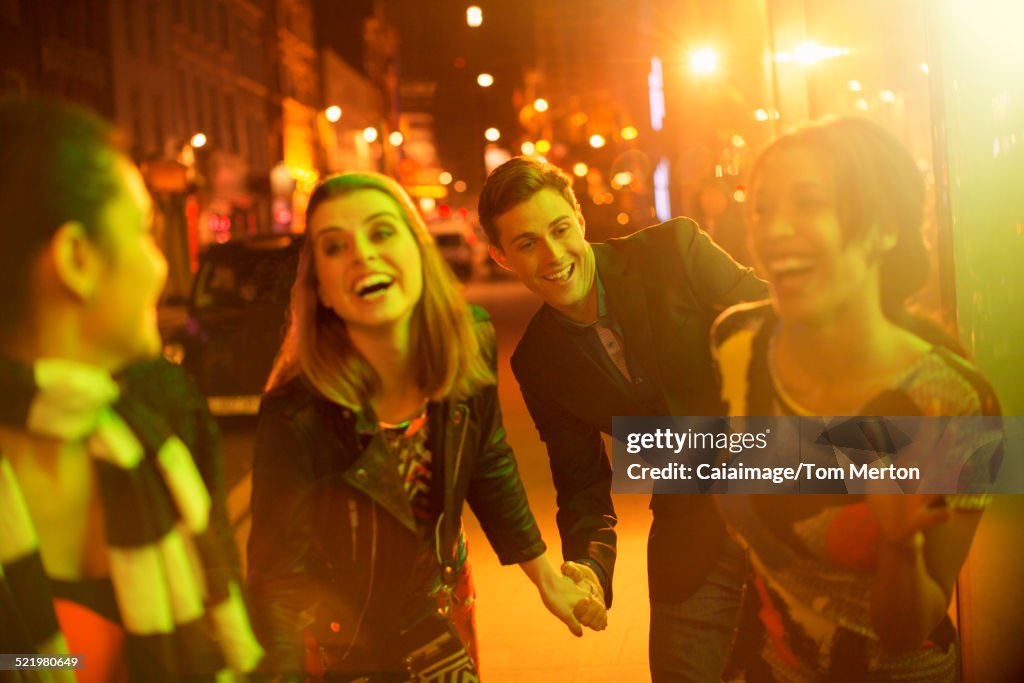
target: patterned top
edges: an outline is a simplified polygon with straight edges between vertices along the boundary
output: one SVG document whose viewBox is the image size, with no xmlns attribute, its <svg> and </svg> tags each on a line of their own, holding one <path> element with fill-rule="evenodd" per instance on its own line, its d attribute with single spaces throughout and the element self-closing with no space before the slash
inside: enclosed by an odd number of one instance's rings
<svg viewBox="0 0 1024 683">
<path fill-rule="evenodd" d="M 383 436 L 394 458 L 404 490 L 411 504 L 419 539 L 419 548 L 416 566 L 410 574 L 410 585 L 423 587 L 412 591 L 413 600 L 417 601 L 421 595 L 440 596 L 444 588 L 440 574 L 437 570 L 437 553 L 434 534 L 437 521 L 437 513 L 431 495 L 434 467 L 427 423 L 427 407 L 425 403 L 421 414 L 406 422 L 396 425 L 381 424 Z M 460 574 L 466 563 L 468 548 L 464 533 L 460 531 L 454 566 L 455 573 Z M 453 599 L 449 596 L 441 599 Z"/>
<path fill-rule="evenodd" d="M 382 433 L 390 450 L 395 457 L 400 478 L 405 492 L 412 506 L 415 518 L 420 526 L 431 524 L 430 494 L 431 486 L 433 457 L 428 444 L 428 430 L 426 426 L 426 405 L 420 415 L 398 426 L 382 425 Z"/>
<path fill-rule="evenodd" d="M 749 681 L 848 681 L 881 680 L 932 681 L 955 680 L 958 672 L 954 627 L 947 618 L 917 651 L 888 656 L 881 648 L 871 625 L 870 594 L 879 540 L 879 527 L 863 496 L 850 494 L 787 496 L 735 495 L 718 496 L 719 510 L 737 541 L 749 550 L 755 570 L 733 659 Z M 804 415 L 810 413 L 788 396 L 773 376 L 768 358 L 775 321 L 770 306 L 759 304 L 738 307 L 723 314 L 714 331 L 714 351 L 722 375 L 723 399 L 728 403 L 730 415 Z M 864 406 L 863 415 L 998 415 L 998 404 L 990 387 L 972 366 L 948 350 L 936 347 L 924 355 L 890 388 Z M 983 509 L 990 501 L 990 495 L 946 495 L 948 507 Z"/>
</svg>

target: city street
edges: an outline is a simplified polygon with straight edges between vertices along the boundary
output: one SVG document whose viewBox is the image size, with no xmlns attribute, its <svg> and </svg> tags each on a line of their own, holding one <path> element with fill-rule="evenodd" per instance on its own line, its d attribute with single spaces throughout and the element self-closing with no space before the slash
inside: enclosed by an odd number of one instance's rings
<svg viewBox="0 0 1024 683">
<path fill-rule="evenodd" d="M 478 622 L 483 680 L 501 683 L 544 681 L 630 682 L 648 680 L 647 651 L 648 613 L 645 555 L 650 516 L 647 496 L 624 495 L 614 498 L 619 518 L 619 556 L 615 577 L 615 605 L 609 615 L 609 629 L 600 633 L 586 631 L 583 639 L 575 639 L 561 623 L 548 614 L 528 579 L 516 567 L 501 567 L 468 507 L 464 517 L 471 550 L 470 555 L 478 596 Z M 499 279 L 468 284 L 466 297 L 490 310 L 498 333 L 500 395 L 509 442 L 514 448 L 532 507 L 549 547 L 549 556 L 556 567 L 562 561 L 555 522 L 555 497 L 545 451 L 524 405 L 507 360 L 539 301 L 515 280 Z M 222 422 L 231 519 L 237 523 L 237 538 L 242 550 L 248 533 L 249 469 L 252 460 L 253 420 Z"/>
</svg>

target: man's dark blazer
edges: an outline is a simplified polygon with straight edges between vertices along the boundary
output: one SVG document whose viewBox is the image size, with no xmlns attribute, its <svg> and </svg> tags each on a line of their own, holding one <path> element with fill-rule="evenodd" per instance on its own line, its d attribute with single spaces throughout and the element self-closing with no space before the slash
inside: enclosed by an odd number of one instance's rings
<svg viewBox="0 0 1024 683">
<path fill-rule="evenodd" d="M 722 415 L 717 378 L 710 355 L 709 328 L 719 312 L 734 303 L 765 298 L 767 288 L 751 271 L 738 265 L 689 219 L 680 218 L 592 247 L 608 306 L 619 324 L 627 354 L 641 366 L 647 378 L 657 386 L 667 415 Z M 557 495 L 557 521 L 566 560 L 590 559 L 604 569 L 606 599 L 611 603 L 611 581 L 616 553 L 615 515 L 611 497 L 611 467 L 600 433 L 612 434 L 612 416 L 644 415 L 650 413 L 583 350 L 551 308 L 545 305 L 535 314 L 512 356 L 511 364 L 536 427 L 546 445 Z M 708 495 L 655 495 L 652 500 L 654 518 L 647 552 L 651 598 L 666 602 L 681 602 L 699 586 L 721 549 L 724 531 Z"/>
</svg>

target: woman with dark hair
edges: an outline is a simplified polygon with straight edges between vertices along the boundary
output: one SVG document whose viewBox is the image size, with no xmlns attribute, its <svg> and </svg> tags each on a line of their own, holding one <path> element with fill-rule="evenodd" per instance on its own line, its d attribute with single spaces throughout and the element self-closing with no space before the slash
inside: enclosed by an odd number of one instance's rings
<svg viewBox="0 0 1024 683">
<path fill-rule="evenodd" d="M 226 673 L 251 671 L 263 655 L 247 619 L 217 503 L 210 495 L 219 465 L 205 457 L 200 466 L 139 383 L 156 381 L 190 406 L 199 400 L 176 369 L 141 369 L 122 387 L 113 376 L 131 363 L 160 353 L 155 307 L 166 277 L 166 264 L 152 238 L 152 205 L 139 171 L 121 150 L 109 125 L 86 111 L 67 105 L 35 100 L 11 100 L 0 105 L 0 197 L 8 227 L 0 232 L 0 509 L 0 652 L 54 657 L 85 655 L 82 671 L 22 670 L 13 674 L 15 680 L 135 681 L 221 680 Z M 179 413 L 171 421 L 189 427 L 189 445 L 205 444 L 204 427 Z"/>
<path fill-rule="evenodd" d="M 928 261 L 921 235 L 923 188 L 917 167 L 905 149 L 881 127 L 865 119 L 845 117 L 807 126 L 777 139 L 762 152 L 751 170 L 753 253 L 770 287 L 772 301 L 730 309 L 720 318 L 712 335 L 730 415 L 852 416 L 857 415 L 950 416 L 998 415 L 994 392 L 976 369 L 944 343 L 944 334 L 907 316 L 903 302 L 925 282 Z M 756 570 L 733 659 L 746 669 L 746 680 L 954 681 L 958 674 L 956 634 L 947 614 L 955 580 L 966 555 L 988 495 L 872 495 L 720 496 L 716 502 L 731 531 L 749 551 Z M 953 435 L 949 452 L 954 459 L 973 452 L 983 435 L 969 431 Z M 989 461 L 968 463 L 968 471 L 987 475 L 998 456 L 998 447 L 980 451 Z M 989 490 L 990 479 L 960 480 L 975 494 Z"/>
<path fill-rule="evenodd" d="M 537 586 L 546 607 L 580 636 L 581 624 L 604 627 L 604 605 L 550 566 L 502 427 L 494 375 L 495 345 L 493 328 L 484 310 L 467 305 L 410 199 L 394 180 L 372 173 L 349 173 L 327 178 L 313 191 L 307 210 L 307 234 L 293 291 L 288 330 L 262 404 L 256 444 L 248 567 L 258 630 L 269 648 L 271 671 L 291 679 L 318 672 L 334 680 L 433 680 L 446 673 L 474 678 L 477 667 L 472 588 L 461 520 L 463 501 L 468 501 L 503 564 L 519 564 Z"/>
</svg>

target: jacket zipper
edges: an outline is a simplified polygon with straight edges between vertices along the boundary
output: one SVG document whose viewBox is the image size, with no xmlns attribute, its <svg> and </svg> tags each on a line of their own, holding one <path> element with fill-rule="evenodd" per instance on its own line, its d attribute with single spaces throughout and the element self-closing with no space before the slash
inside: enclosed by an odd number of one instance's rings
<svg viewBox="0 0 1024 683">
<path fill-rule="evenodd" d="M 455 410 L 463 413 L 462 419 L 461 432 L 452 474 L 451 481 L 453 487 L 457 485 L 459 469 L 460 469 L 466 435 L 468 430 L 469 420 L 469 407 L 464 405 L 459 405 Z M 435 527 L 435 552 L 438 562 L 443 566 L 447 565 L 445 561 L 442 557 L 442 541 L 448 539 L 441 539 L 442 524 L 449 510 L 442 510 Z"/>
<path fill-rule="evenodd" d="M 354 563 L 357 557 L 357 533 L 359 521 L 357 503 L 353 498 L 349 497 L 348 499 L 351 537 L 352 561 Z"/>
<path fill-rule="evenodd" d="M 357 620 L 353 632 L 352 639 L 348 648 L 340 660 L 345 661 L 352 651 L 357 641 L 359 633 L 370 603 L 373 592 L 374 585 L 375 567 L 377 559 L 377 536 L 378 532 L 377 523 L 376 505 L 371 502 L 371 533 L 370 566 L 369 579 L 364 603 Z"/>
</svg>

